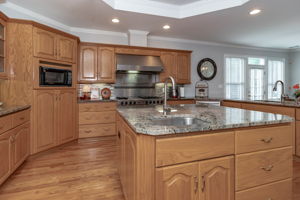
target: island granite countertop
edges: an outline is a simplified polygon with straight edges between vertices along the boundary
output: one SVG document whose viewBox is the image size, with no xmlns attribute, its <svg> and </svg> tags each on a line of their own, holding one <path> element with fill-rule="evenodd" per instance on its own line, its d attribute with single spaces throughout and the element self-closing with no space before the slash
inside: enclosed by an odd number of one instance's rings
<svg viewBox="0 0 300 200">
<path fill-rule="evenodd" d="M 298 104 L 294 101 L 286 101 L 282 102 L 278 101 L 260 100 L 236 100 L 228 99 L 224 99 L 224 101 L 229 101 L 245 103 L 259 104 L 266 105 L 281 106 L 285 107 L 289 107 L 300 108 L 300 104 Z"/>
<path fill-rule="evenodd" d="M 294 121 L 294 119 L 284 115 L 260 112 L 234 108 L 210 105 L 197 105 L 192 104 L 188 105 L 184 105 L 172 106 L 172 109 L 178 110 L 166 116 L 162 116 L 162 106 L 138 106 L 118 107 L 117 110 L 120 114 L 136 133 L 156 136 L 173 134 L 197 132 L 205 132 L 215 130 L 230 129 L 234 128 L 251 127 L 263 125 L 279 124 L 284 123 L 289 123 Z M 175 125 L 177 126 L 161 125 L 161 121 L 166 118 L 171 118 L 174 117 L 190 117 L 196 119 L 194 124 L 190 125 Z"/>
<path fill-rule="evenodd" d="M 30 108 L 30 105 L 25 105 L 23 106 L 1 106 L 0 109 L 0 117 L 14 113 Z"/>
</svg>

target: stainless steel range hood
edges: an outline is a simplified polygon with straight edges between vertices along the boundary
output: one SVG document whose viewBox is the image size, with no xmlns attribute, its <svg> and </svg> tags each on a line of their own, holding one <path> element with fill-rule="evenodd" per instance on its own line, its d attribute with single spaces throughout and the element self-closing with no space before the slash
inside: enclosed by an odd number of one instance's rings
<svg viewBox="0 0 300 200">
<path fill-rule="evenodd" d="M 117 57 L 117 71 L 134 72 L 149 72 L 158 73 L 162 71 L 163 71 L 163 65 L 159 56 L 148 56 L 132 55 L 118 54 Z"/>
</svg>

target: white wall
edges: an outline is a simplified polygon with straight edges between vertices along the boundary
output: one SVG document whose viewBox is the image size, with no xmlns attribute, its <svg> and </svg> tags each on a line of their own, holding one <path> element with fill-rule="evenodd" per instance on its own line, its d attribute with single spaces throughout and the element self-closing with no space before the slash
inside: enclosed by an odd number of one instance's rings
<svg viewBox="0 0 300 200">
<path fill-rule="evenodd" d="M 290 71 L 293 73 L 290 73 L 290 85 L 293 86 L 294 84 L 299 83 L 300 85 L 300 51 L 289 52 L 289 59 Z M 291 92 L 293 92 L 292 90 Z"/>
<path fill-rule="evenodd" d="M 216 77 L 211 81 L 209 81 L 209 94 L 211 98 L 224 98 L 224 55 L 245 55 L 254 56 L 275 57 L 286 58 L 286 80 L 290 80 L 291 75 L 293 80 L 297 80 L 296 73 L 290 73 L 288 62 L 289 57 L 287 52 L 281 52 L 269 49 L 239 47 L 203 42 L 157 37 L 150 36 L 148 39 L 148 46 L 152 47 L 165 48 L 189 50 L 193 50 L 192 57 L 191 68 L 192 77 L 192 84 L 186 86 L 186 96 L 194 96 L 194 85 L 199 79 L 196 69 L 199 61 L 206 57 L 212 58 L 216 63 L 218 67 L 218 71 Z M 0 4 L 0 10 L 10 17 L 33 20 L 70 33 L 79 37 L 84 42 L 91 42 L 100 43 L 117 44 L 128 45 L 128 37 L 127 33 L 122 33 L 97 30 L 85 29 L 69 27 L 58 22 L 21 8 L 12 8 L 6 4 Z M 294 65 L 292 71 L 296 70 L 300 73 L 299 58 L 295 67 Z M 289 86 L 291 82 L 287 84 L 287 89 Z M 296 69 L 298 65 L 299 69 Z"/>
</svg>

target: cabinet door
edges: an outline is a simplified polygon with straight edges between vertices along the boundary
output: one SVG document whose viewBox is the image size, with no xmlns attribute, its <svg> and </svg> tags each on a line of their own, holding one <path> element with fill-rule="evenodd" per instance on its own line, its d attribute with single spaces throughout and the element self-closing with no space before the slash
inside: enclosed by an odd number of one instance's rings
<svg viewBox="0 0 300 200">
<path fill-rule="evenodd" d="M 0 19 L 0 78 L 5 78 L 7 77 L 6 60 L 6 22 L 4 20 Z"/>
<path fill-rule="evenodd" d="M 53 90 L 34 90 L 34 114 L 33 112 L 34 119 L 34 149 L 34 153 L 42 151 L 50 148 L 56 145 L 57 125 L 56 123 L 57 119 L 56 113 L 57 107 L 58 98 L 57 91 Z"/>
<path fill-rule="evenodd" d="M 108 83 L 114 83 L 115 81 L 115 74 L 116 68 L 115 59 L 115 55 L 114 48 L 108 47 L 99 47 L 98 50 L 98 78 L 99 82 Z"/>
<path fill-rule="evenodd" d="M 190 54 L 188 53 L 178 53 L 177 56 L 177 83 L 182 84 L 190 84 L 191 80 L 190 79 Z"/>
<path fill-rule="evenodd" d="M 168 76 L 172 76 L 175 80 L 177 77 L 177 53 L 171 52 L 162 52 L 161 57 L 162 62 L 164 67 L 164 69 L 162 73 L 160 73 L 160 81 L 165 81 L 165 80 Z"/>
<path fill-rule="evenodd" d="M 200 162 L 199 166 L 200 170 L 201 185 L 200 200 L 234 200 L 234 161 L 233 157 L 227 157 L 225 158 L 216 159 Z"/>
<path fill-rule="evenodd" d="M 28 123 L 14 129 L 12 132 L 12 142 L 13 140 L 12 147 L 12 170 L 14 170 L 22 164 L 28 156 L 29 154 L 29 140 L 30 128 L 30 124 Z"/>
<path fill-rule="evenodd" d="M 198 163 L 191 163 L 187 164 L 179 165 L 168 167 L 160 168 L 156 170 L 156 200 L 197 200 L 199 196 L 198 191 L 199 182 L 198 171 Z"/>
<path fill-rule="evenodd" d="M 10 138 L 11 133 L 9 132 L 0 135 L 0 158 L 1 162 L 0 167 L 0 184 L 2 184 L 10 174 L 11 170 L 11 149 L 11 143 Z"/>
<path fill-rule="evenodd" d="M 76 135 L 75 131 L 76 103 L 76 97 L 75 90 L 61 90 L 59 96 L 59 106 L 58 113 L 59 133 L 58 131 L 59 144 L 61 144 L 72 140 L 75 139 Z"/>
<path fill-rule="evenodd" d="M 57 59 L 57 39 L 56 41 L 57 35 L 51 32 L 40 29 L 35 27 L 34 30 L 33 34 L 34 50 L 34 56 L 41 58 L 52 59 Z"/>
<path fill-rule="evenodd" d="M 58 39 L 58 60 L 67 62 L 74 63 L 76 62 L 77 48 L 77 42 L 76 40 L 65 37 L 59 36 Z"/>
<path fill-rule="evenodd" d="M 93 46 L 81 46 L 80 49 L 80 62 L 79 77 L 79 81 L 97 81 L 98 68 L 97 67 L 97 47 Z"/>
</svg>

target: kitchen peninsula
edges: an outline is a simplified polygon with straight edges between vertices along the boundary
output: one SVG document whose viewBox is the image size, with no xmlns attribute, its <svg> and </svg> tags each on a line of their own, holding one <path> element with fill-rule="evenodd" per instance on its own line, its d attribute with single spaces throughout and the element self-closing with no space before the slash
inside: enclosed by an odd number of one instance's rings
<svg viewBox="0 0 300 200">
<path fill-rule="evenodd" d="M 117 108 L 118 114 L 117 120 L 119 171 L 124 194 L 127 200 L 195 200 L 199 199 L 212 200 L 218 199 L 229 200 L 234 199 L 239 200 L 262 199 L 291 199 L 292 177 L 292 125 L 293 119 L 284 115 L 259 112 L 233 108 L 207 105 L 179 105 L 172 107 L 172 112 L 167 116 L 162 115 L 162 106 L 141 106 L 121 107 Z"/>
</svg>

